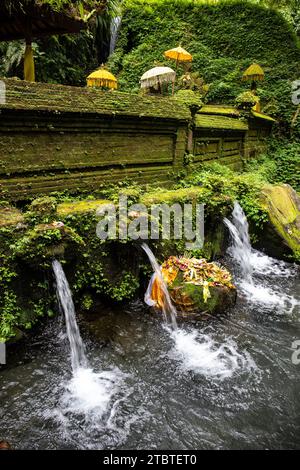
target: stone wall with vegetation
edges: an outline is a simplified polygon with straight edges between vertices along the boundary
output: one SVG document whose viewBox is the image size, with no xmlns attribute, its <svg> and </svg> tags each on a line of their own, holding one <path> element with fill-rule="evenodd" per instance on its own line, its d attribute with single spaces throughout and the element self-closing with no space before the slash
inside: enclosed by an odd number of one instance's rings
<svg viewBox="0 0 300 470">
<path fill-rule="evenodd" d="M 32 84 L 21 81 L 6 80 L 6 104 L 1 105 L 0 122 L 0 185 L 9 198 L 21 199 L 27 198 L 34 194 L 40 194 L 68 189 L 74 192 L 101 188 L 118 181 L 132 180 L 144 183 L 155 182 L 166 183 L 175 177 L 176 173 L 183 163 L 186 146 L 186 131 L 190 114 L 189 109 L 183 105 L 164 97 L 139 96 L 130 94 L 113 92 L 103 92 L 89 89 L 42 84 Z"/>
<path fill-rule="evenodd" d="M 166 186 L 188 172 L 190 161 L 201 164 L 217 160 L 234 168 L 241 169 L 246 137 L 252 131 L 256 136 L 247 138 L 247 149 L 257 155 L 261 150 L 257 133 L 265 132 L 264 137 L 271 132 L 271 125 L 266 129 L 264 120 L 249 119 L 256 127 L 249 129 L 248 119 L 240 115 L 236 109 L 236 117 L 218 116 L 218 107 L 214 114 L 197 114 L 194 121 L 188 106 L 172 97 L 135 95 L 129 93 L 107 92 L 91 89 L 32 83 L 6 79 L 6 103 L 0 106 L 0 187 L 2 198 L 13 200 L 27 200 L 34 196 L 66 190 L 72 193 L 100 191 L 117 182 L 121 184 L 132 181 L 143 184 L 155 183 Z M 189 134 L 193 128 L 192 158 L 187 158 Z"/>
<path fill-rule="evenodd" d="M 106 199 L 97 199 L 97 194 L 90 192 L 88 198 L 81 197 L 73 198 L 62 193 L 52 197 L 45 196 L 23 206 L 21 210 L 4 201 L 0 204 L 0 339 L 13 340 L 28 331 L 43 318 L 54 315 L 58 311 L 51 263 L 54 258 L 61 260 L 72 290 L 77 310 L 91 311 L 99 300 L 110 302 L 123 302 L 143 295 L 151 272 L 151 267 L 139 243 L 130 239 L 103 241 L 96 236 L 97 217 L 96 208 L 109 201 L 118 205 L 119 194 L 127 195 L 129 205 L 139 202 L 148 207 L 153 204 L 194 203 L 205 203 L 205 242 L 202 250 L 186 250 L 185 240 L 163 239 L 149 242 L 160 263 L 171 255 L 183 255 L 219 259 L 224 255 L 228 236 L 222 218 L 230 215 L 235 200 L 240 201 L 250 224 L 252 243 L 261 243 L 264 248 L 276 250 L 276 256 L 300 262 L 300 234 L 298 224 L 300 216 L 300 200 L 290 188 L 281 187 L 280 194 L 285 194 L 284 205 L 288 208 L 284 219 L 280 219 L 277 212 L 272 212 L 272 186 L 268 184 L 269 166 L 263 166 L 251 172 L 237 173 L 228 167 L 214 163 L 199 171 L 192 162 L 190 175 L 173 184 L 167 189 L 150 186 L 146 189 L 138 185 L 116 185 L 105 192 Z M 272 243 L 267 246 L 264 242 L 266 233 L 272 238 Z"/>
</svg>

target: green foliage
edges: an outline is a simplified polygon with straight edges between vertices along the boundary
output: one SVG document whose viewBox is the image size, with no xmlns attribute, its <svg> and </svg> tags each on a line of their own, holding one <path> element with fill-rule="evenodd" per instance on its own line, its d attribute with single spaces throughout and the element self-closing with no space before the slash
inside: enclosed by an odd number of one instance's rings
<svg viewBox="0 0 300 470">
<path fill-rule="evenodd" d="M 40 54 L 35 61 L 36 75 L 37 81 L 55 83 L 78 86 L 85 86 L 88 74 L 98 66 L 97 53 L 93 36 L 88 32 L 84 31 L 79 34 L 75 35 L 54 36 L 45 38 L 38 41 L 40 51 L 45 51 L 44 54 Z"/>
<path fill-rule="evenodd" d="M 17 275 L 16 273 L 6 266 L 2 265 L 4 266 L 0 266 L 0 288 L 3 288 L 10 284 L 10 283 Z"/>
<path fill-rule="evenodd" d="M 164 65 L 175 66 L 174 62 L 165 59 L 163 55 L 164 51 L 181 43 L 193 56 L 192 70 L 200 74 L 210 86 L 205 100 L 209 102 L 234 104 L 236 96 L 250 88 L 250 83 L 241 81 L 242 73 L 253 61 L 258 63 L 265 69 L 265 80 L 259 84 L 258 94 L 261 98 L 262 109 L 274 115 L 280 122 L 279 130 L 285 132 L 295 111 L 291 101 L 291 81 L 299 78 L 299 70 L 300 52 L 297 39 L 290 24 L 276 11 L 248 2 L 222 1 L 215 3 L 186 0 L 127 0 L 125 4 L 121 29 L 115 53 L 109 60 L 113 72 L 119 76 L 119 84 L 122 89 L 138 91 L 140 76 L 158 61 Z M 183 68 L 178 66 L 177 75 L 183 75 Z"/>
<path fill-rule="evenodd" d="M 298 141 L 291 142 L 285 139 L 279 140 L 272 139 L 270 142 L 269 151 L 267 155 L 262 155 L 258 160 L 247 163 L 247 169 L 250 171 L 257 171 L 271 183 L 286 183 L 291 185 L 296 191 L 300 192 L 300 142 Z"/>
<path fill-rule="evenodd" d="M 94 303 L 91 294 L 85 294 L 82 299 L 81 304 L 81 308 L 86 311 L 88 311 L 92 309 Z"/>
<path fill-rule="evenodd" d="M 57 202 L 55 198 L 49 196 L 45 196 L 33 200 L 29 207 L 29 211 L 25 212 L 25 220 L 33 224 L 38 223 L 36 222 L 43 223 L 48 223 L 54 219 L 56 214 Z"/>
<path fill-rule="evenodd" d="M 106 9 L 103 13 L 104 0 L 78 0 L 74 1 L 68 0 L 42 0 L 43 3 L 49 4 L 51 8 L 57 11 L 62 10 L 71 16 L 77 16 L 84 20 L 90 20 L 88 24 L 88 30 L 83 30 L 79 34 L 52 36 L 37 39 L 33 44 L 35 62 L 36 80 L 42 82 L 57 83 L 78 86 L 86 86 L 86 76 L 107 59 L 110 37 L 110 26 L 111 18 L 119 13 L 121 0 L 108 0 Z M 23 59 L 25 44 L 23 40 L 0 43 L 0 76 L 16 76 L 23 78 Z M 20 8 L 20 4 L 25 4 L 27 0 L 19 2 L 6 1 L 13 7 Z M 101 14 L 98 15 L 99 7 Z"/>
<path fill-rule="evenodd" d="M 256 168 L 254 172 L 237 173 L 227 167 L 215 163 L 197 172 L 193 172 L 192 176 L 188 177 L 182 184 L 187 185 L 199 185 L 204 189 L 209 190 L 208 197 L 206 202 L 206 213 L 213 213 L 217 210 L 221 215 L 228 206 L 233 204 L 234 200 L 238 200 L 243 208 L 250 223 L 254 231 L 262 231 L 267 220 L 267 213 L 260 203 L 259 196 L 260 190 L 267 181 L 264 173 L 260 168 Z M 223 211 L 219 209 L 223 207 Z"/>
<path fill-rule="evenodd" d="M 237 96 L 236 101 L 236 105 L 237 103 L 238 107 L 245 108 L 245 109 L 250 108 L 256 104 L 259 100 L 260 99 L 256 96 L 250 91 L 246 91 Z"/>
<path fill-rule="evenodd" d="M 196 112 L 202 105 L 201 97 L 200 93 L 198 93 L 192 90 L 186 90 L 180 90 L 174 95 L 174 99 L 181 103 L 182 103 L 190 107 L 190 109 L 195 109 Z"/>
<path fill-rule="evenodd" d="M 17 240 L 15 244 L 11 246 L 13 252 L 13 256 L 17 257 L 32 263 L 37 263 L 41 267 L 48 268 L 50 263 L 54 256 L 58 256 L 64 254 L 64 245 L 67 241 L 70 244 L 84 245 L 83 239 L 72 228 L 65 226 L 57 228 L 51 225 L 37 225 L 36 227 L 26 232 L 24 236 Z"/>
<path fill-rule="evenodd" d="M 20 309 L 17 305 L 17 298 L 14 292 L 10 290 L 5 290 L 4 295 L 2 301 L 2 307 L 0 304 L 0 341 L 2 342 L 7 340 L 15 335 L 15 327 L 18 323 L 18 321 L 20 314 Z"/>
<path fill-rule="evenodd" d="M 131 272 L 126 272 L 123 277 L 120 283 L 116 285 L 112 285 L 108 288 L 107 293 L 111 299 L 119 302 L 125 299 L 129 300 L 133 298 L 133 296 L 136 292 L 139 286 L 139 282 L 137 278 Z"/>
</svg>

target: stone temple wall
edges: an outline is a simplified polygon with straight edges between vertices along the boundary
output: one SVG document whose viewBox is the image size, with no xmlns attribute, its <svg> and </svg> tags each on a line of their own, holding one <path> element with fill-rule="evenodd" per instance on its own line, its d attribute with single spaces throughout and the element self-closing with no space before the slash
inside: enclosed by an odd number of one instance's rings
<svg viewBox="0 0 300 470">
<path fill-rule="evenodd" d="M 105 92 L 93 89 L 34 83 L 9 79 L 4 81 L 6 86 L 6 100 L 0 107 L 0 195 L 6 199 L 23 200 L 49 192 L 68 190 L 72 192 L 100 190 L 108 185 L 126 181 L 164 185 L 170 184 L 183 169 L 191 120 L 189 108 L 168 97 L 143 96 L 117 92 Z M 219 119 L 213 119 L 212 128 L 195 128 L 193 150 L 200 163 L 222 158 L 222 163 L 241 165 L 245 140 L 249 132 L 247 126 L 231 119 L 237 129 L 214 127 Z M 252 144 L 249 134 L 248 147 Z"/>
</svg>

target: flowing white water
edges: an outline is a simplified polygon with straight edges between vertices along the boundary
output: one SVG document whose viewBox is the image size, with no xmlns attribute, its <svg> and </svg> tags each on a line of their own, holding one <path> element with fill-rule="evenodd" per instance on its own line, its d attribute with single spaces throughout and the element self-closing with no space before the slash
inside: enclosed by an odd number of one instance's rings
<svg viewBox="0 0 300 470">
<path fill-rule="evenodd" d="M 56 280 L 57 296 L 65 317 L 67 333 L 70 345 L 71 355 L 71 360 L 72 368 L 74 373 L 81 367 L 87 367 L 87 360 L 85 354 L 83 343 L 76 320 L 75 310 L 71 291 L 63 269 L 60 262 L 55 259 L 52 264 Z"/>
<path fill-rule="evenodd" d="M 90 422 L 98 422 L 107 411 L 112 397 L 117 391 L 119 382 L 121 381 L 121 373 L 114 371 L 104 371 L 97 373 L 90 368 L 85 354 L 85 350 L 84 346 L 77 323 L 74 305 L 70 288 L 60 261 L 54 260 L 52 264 L 56 282 L 57 296 L 65 317 L 67 333 L 71 351 L 71 361 L 73 373 L 73 377 L 65 386 L 65 391 L 61 399 L 61 412 L 65 422 L 69 420 L 65 417 L 70 413 L 74 415 L 84 415 L 86 420 Z"/>
<path fill-rule="evenodd" d="M 145 302 L 149 305 L 154 305 L 151 299 L 150 293 L 151 293 L 152 285 L 156 276 L 160 281 L 162 290 L 164 295 L 163 312 L 165 322 L 168 323 L 170 322 L 173 328 L 177 328 L 177 320 L 176 322 L 177 312 L 175 306 L 173 305 L 169 294 L 168 289 L 162 275 L 161 268 L 158 263 L 152 251 L 146 243 L 143 243 L 142 246 L 148 257 L 154 272 L 145 295 Z"/>
<path fill-rule="evenodd" d="M 298 269 L 295 265 L 291 265 L 282 261 L 274 259 L 257 250 L 253 249 L 250 242 L 248 222 L 242 208 L 236 200 L 232 214 L 232 222 L 225 217 L 224 222 L 228 228 L 232 238 L 232 245 L 227 250 L 239 267 L 241 276 L 236 282 L 245 296 L 251 303 L 262 306 L 269 309 L 275 309 L 280 312 L 293 312 L 294 309 L 300 302 L 292 296 L 273 287 L 273 283 L 268 279 L 275 276 L 279 278 L 285 278 L 297 275 Z"/>
<path fill-rule="evenodd" d="M 181 362 L 182 369 L 186 371 L 192 371 L 199 374 L 219 380 L 223 380 L 232 377 L 235 373 L 252 372 L 258 368 L 248 352 L 239 352 L 238 346 L 234 340 L 229 337 L 224 338 L 221 342 L 214 340 L 210 334 L 199 332 L 195 329 L 191 331 L 184 331 L 182 328 L 171 332 L 171 336 L 174 341 L 175 346 L 171 353 L 172 358 Z"/>
<path fill-rule="evenodd" d="M 118 34 L 121 24 L 122 18 L 121 16 L 117 16 L 112 19 L 110 29 L 110 40 L 109 55 L 113 54 L 114 50 L 115 50 Z"/>
<path fill-rule="evenodd" d="M 230 338 L 226 338 L 220 343 L 214 340 L 209 334 L 205 334 L 194 329 L 188 330 L 177 327 L 176 318 L 177 313 L 170 298 L 167 287 L 162 277 L 161 269 L 151 249 L 144 243 L 142 246 L 148 256 L 154 272 L 145 295 L 145 302 L 151 306 L 155 304 L 151 297 L 152 284 L 157 275 L 161 281 L 165 297 L 167 300 L 164 306 L 163 311 L 166 326 L 164 326 L 175 344 L 170 353 L 170 357 L 181 363 L 181 368 L 186 371 L 190 371 L 220 380 L 231 377 L 234 373 L 252 369 L 256 367 L 249 354 L 238 351 L 238 346 Z M 172 330 L 170 327 L 169 317 L 171 320 Z"/>
<path fill-rule="evenodd" d="M 224 220 L 225 225 L 227 226 L 233 239 L 233 255 L 235 259 L 238 263 L 241 269 L 243 277 L 247 279 L 248 282 L 253 283 L 252 275 L 253 273 L 253 267 L 251 261 L 251 256 L 252 250 L 249 235 L 249 229 L 247 220 L 242 208 L 237 201 L 234 204 L 234 208 L 232 214 L 232 222 L 226 218 Z"/>
</svg>

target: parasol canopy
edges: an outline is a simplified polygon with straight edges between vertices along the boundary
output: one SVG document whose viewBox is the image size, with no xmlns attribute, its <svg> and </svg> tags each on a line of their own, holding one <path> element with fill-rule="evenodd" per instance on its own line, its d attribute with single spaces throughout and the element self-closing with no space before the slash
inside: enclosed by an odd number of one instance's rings
<svg viewBox="0 0 300 470">
<path fill-rule="evenodd" d="M 156 87 L 160 86 L 163 83 L 174 82 L 176 77 L 176 72 L 169 67 L 154 67 L 143 74 L 140 81 L 141 84 L 141 88 L 145 88 Z"/>
<path fill-rule="evenodd" d="M 92 87 L 104 87 L 112 89 L 117 89 L 117 81 L 116 77 L 102 66 L 99 69 L 91 73 L 87 78 L 87 86 Z"/>
<path fill-rule="evenodd" d="M 242 80 L 247 81 L 247 80 L 256 81 L 262 81 L 264 78 L 264 72 L 260 65 L 256 63 L 252 63 L 243 74 Z"/>
<path fill-rule="evenodd" d="M 87 26 L 87 21 L 91 15 L 97 12 L 99 15 L 106 7 L 106 0 L 88 0 L 82 3 L 65 0 L 60 2 L 51 0 L 0 0 L 0 41 L 7 41 L 19 39 L 26 39 L 26 48 L 24 58 L 24 79 L 30 81 L 35 81 L 34 66 L 34 59 L 31 45 L 33 39 L 56 34 L 77 33 Z"/>
<path fill-rule="evenodd" d="M 193 58 L 192 59 L 192 55 L 180 46 L 166 51 L 164 53 L 164 57 L 176 60 L 176 63 L 181 62 L 191 62 Z"/>
</svg>

